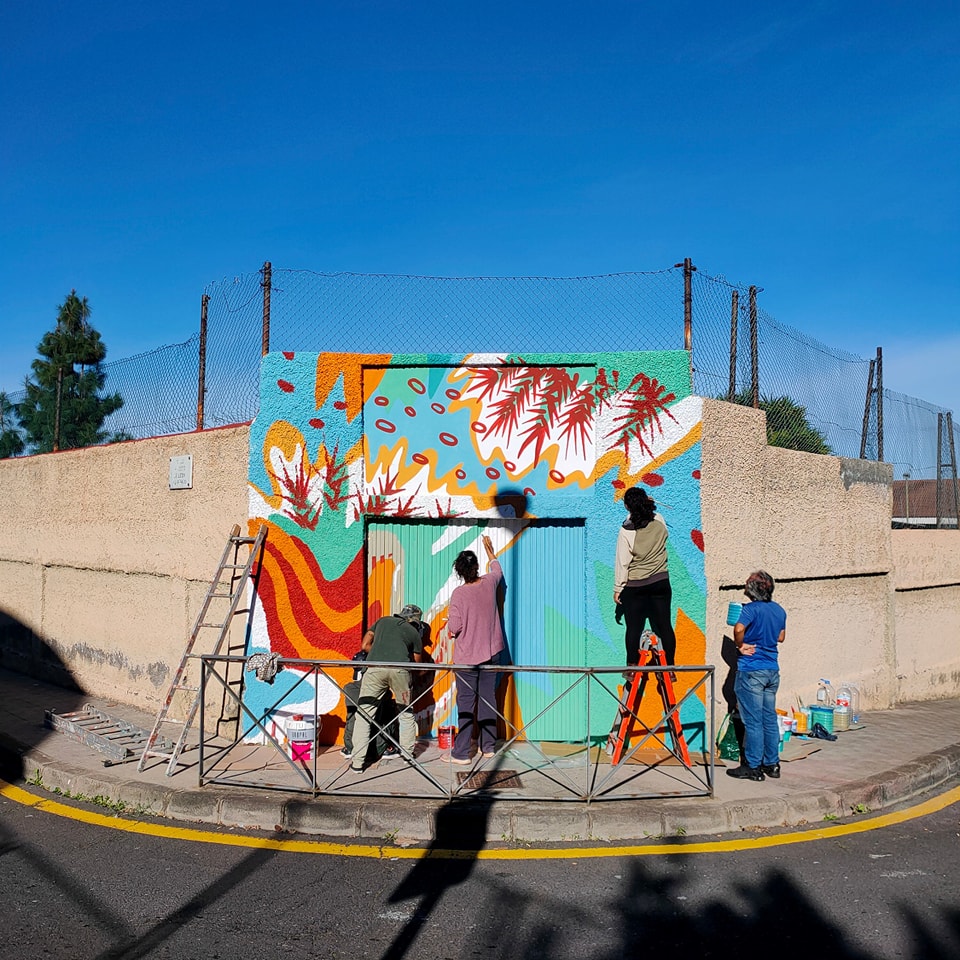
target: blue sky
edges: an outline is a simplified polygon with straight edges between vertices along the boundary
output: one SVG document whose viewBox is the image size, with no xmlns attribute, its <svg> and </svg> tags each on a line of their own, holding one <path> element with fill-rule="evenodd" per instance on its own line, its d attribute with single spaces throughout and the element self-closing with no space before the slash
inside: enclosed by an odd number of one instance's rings
<svg viewBox="0 0 960 960">
<path fill-rule="evenodd" d="M 689 255 L 703 271 L 762 287 L 761 304 L 773 317 L 829 344 L 868 358 L 883 346 L 886 386 L 960 411 L 960 268 L 960 8 L 955 3 L 813 2 L 789 7 L 746 0 L 736 4 L 371 2 L 296 4 L 172 0 L 162 5 L 51 2 L 14 5 L 5 11 L 0 63 L 0 389 L 19 390 L 40 339 L 70 288 L 88 298 L 111 361 L 189 338 L 197 329 L 200 296 L 209 281 L 256 271 L 267 258 L 278 268 L 435 275 L 568 276 L 661 269 Z"/>
</svg>

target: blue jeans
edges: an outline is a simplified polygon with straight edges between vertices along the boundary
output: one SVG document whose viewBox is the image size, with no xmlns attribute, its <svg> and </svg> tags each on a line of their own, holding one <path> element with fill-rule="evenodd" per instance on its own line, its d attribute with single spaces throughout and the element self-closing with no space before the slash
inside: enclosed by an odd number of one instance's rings
<svg viewBox="0 0 960 960">
<path fill-rule="evenodd" d="M 745 728 L 743 757 L 740 762 L 754 769 L 762 765 L 771 766 L 779 762 L 779 723 L 776 711 L 776 694 L 779 687 L 780 677 L 778 670 L 759 670 L 747 671 L 738 669 L 735 681 L 735 690 L 739 712 Z"/>
</svg>

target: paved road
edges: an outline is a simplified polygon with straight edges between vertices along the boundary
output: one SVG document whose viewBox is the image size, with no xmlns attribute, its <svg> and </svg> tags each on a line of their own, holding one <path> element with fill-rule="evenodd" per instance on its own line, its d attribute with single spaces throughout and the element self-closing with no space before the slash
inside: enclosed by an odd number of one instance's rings
<svg viewBox="0 0 960 960">
<path fill-rule="evenodd" d="M 375 859 L 245 848 L 124 832 L 63 818 L 0 796 L 0 884 L 0 956 L 62 958 L 314 958 L 570 958 L 770 956 L 771 960 L 811 960 L 818 955 L 836 960 L 957 960 L 960 950 L 960 802 L 894 826 L 822 840 L 758 849 L 736 849 L 740 834 L 725 852 L 681 855 L 684 839 L 663 846 L 659 855 L 569 859 L 477 860 Z"/>
</svg>

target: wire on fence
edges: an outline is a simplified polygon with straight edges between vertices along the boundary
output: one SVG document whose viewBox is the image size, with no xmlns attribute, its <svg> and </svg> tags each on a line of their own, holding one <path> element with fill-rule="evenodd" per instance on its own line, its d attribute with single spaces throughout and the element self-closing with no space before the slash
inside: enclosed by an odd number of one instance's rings
<svg viewBox="0 0 960 960">
<path fill-rule="evenodd" d="M 107 432 L 140 438 L 195 430 L 200 410 L 204 427 L 246 422 L 256 417 L 259 403 L 259 366 L 266 339 L 272 350 L 441 354 L 496 353 L 522 357 L 545 353 L 576 354 L 628 349 L 658 351 L 684 347 L 684 278 L 689 278 L 694 393 L 751 405 L 756 401 L 766 411 L 770 443 L 808 451 L 890 461 L 895 476 L 938 477 L 947 461 L 946 442 L 939 437 L 946 409 L 886 388 L 879 364 L 828 346 L 774 318 L 756 302 L 762 291 L 696 270 L 688 261 L 666 270 L 565 278 L 533 277 L 437 277 L 335 273 L 269 268 L 209 284 L 204 293 L 207 310 L 206 336 L 103 365 L 107 391 L 120 393 L 125 403 L 105 424 Z M 203 403 L 198 402 L 200 347 L 205 348 Z M 7 409 L 24 399 L 23 392 L 7 394 Z"/>
</svg>

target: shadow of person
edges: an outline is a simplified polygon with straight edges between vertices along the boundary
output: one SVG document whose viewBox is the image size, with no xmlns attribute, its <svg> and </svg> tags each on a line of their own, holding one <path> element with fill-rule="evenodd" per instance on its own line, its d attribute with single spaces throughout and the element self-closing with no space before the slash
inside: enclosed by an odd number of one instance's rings
<svg viewBox="0 0 960 960">
<path fill-rule="evenodd" d="M 739 653 L 732 638 L 724 634 L 721 646 L 721 658 L 728 667 L 728 671 L 721 687 L 721 693 L 726 703 L 728 712 L 732 723 L 741 757 L 743 756 L 744 726 L 737 707 L 737 700 L 735 690 L 735 683 L 738 667 Z"/>
<path fill-rule="evenodd" d="M 14 615 L 0 606 L 0 776 L 10 782 L 23 779 L 25 773 L 23 757 L 50 733 L 43 725 L 45 708 L 64 714 L 81 708 L 88 696 L 54 648 Z"/>
<path fill-rule="evenodd" d="M 486 845 L 489 818 L 494 799 L 493 794 L 480 792 L 469 801 L 453 799 L 447 802 L 436 812 L 434 836 L 429 848 L 388 898 L 388 903 L 398 903 L 411 900 L 419 900 L 415 911 L 382 956 L 382 960 L 394 960 L 404 957 L 419 933 L 431 917 L 444 893 L 449 889 L 466 881 L 473 871 L 479 851 Z"/>
</svg>

